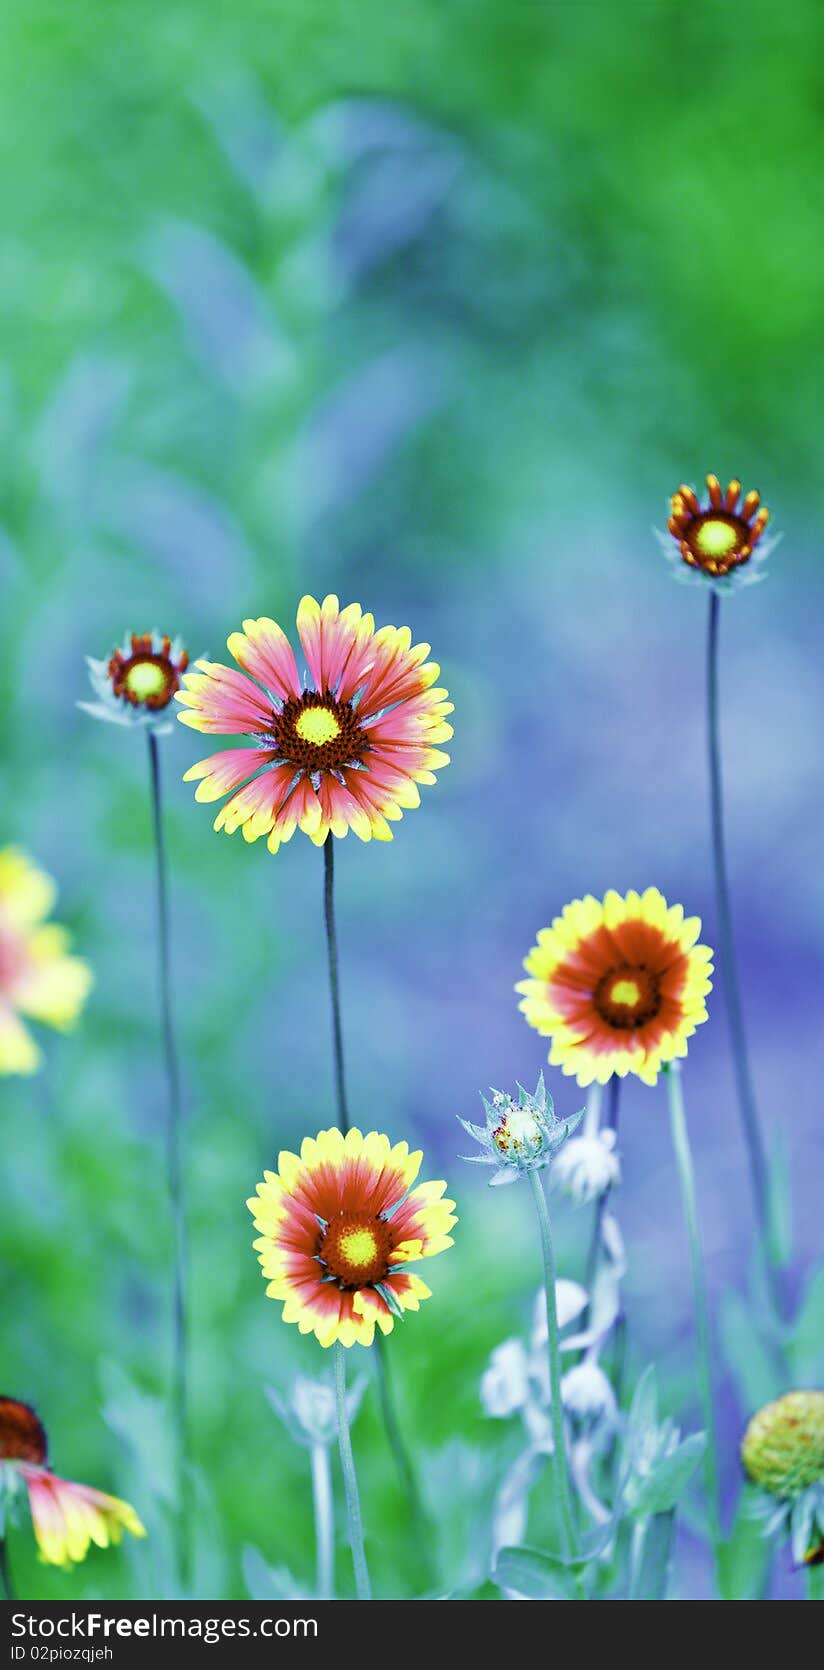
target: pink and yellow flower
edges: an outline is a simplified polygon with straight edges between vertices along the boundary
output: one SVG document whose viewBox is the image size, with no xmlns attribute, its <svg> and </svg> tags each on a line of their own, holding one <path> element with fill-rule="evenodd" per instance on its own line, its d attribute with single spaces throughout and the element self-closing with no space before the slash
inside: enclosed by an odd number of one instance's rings
<svg viewBox="0 0 824 1670">
<path fill-rule="evenodd" d="M 91 1487 L 66 1480 L 55 1474 L 48 1465 L 46 1434 L 41 1422 L 29 1406 L 15 1399 L 0 1396 L 0 1464 L 7 1464 L 22 1481 L 27 1491 L 33 1526 L 41 1561 L 67 1569 L 85 1557 L 91 1544 L 104 1548 L 120 1542 L 124 1529 L 137 1537 L 146 1536 L 145 1529 L 129 1503 Z"/>
<path fill-rule="evenodd" d="M 542 930 L 524 965 L 530 977 L 517 984 L 525 1019 L 541 1034 L 553 1039 L 549 1061 L 583 1086 L 632 1073 L 653 1085 L 662 1065 L 687 1054 L 687 1040 L 707 1017 L 705 998 L 711 987 L 712 951 L 697 942 L 701 925 L 699 917 L 686 918 L 680 905 L 670 907 L 657 888 L 649 888 L 641 895 L 632 890 L 624 897 L 610 890 L 602 902 L 589 895 L 568 905 L 550 927 Z"/>
<path fill-rule="evenodd" d="M 181 722 L 203 732 L 247 737 L 246 745 L 219 752 L 190 767 L 185 779 L 197 781 L 196 799 L 209 802 L 228 796 L 214 824 L 229 834 L 240 828 L 248 842 L 265 835 L 272 853 L 299 828 L 320 846 L 331 833 L 342 838 L 350 828 L 362 839 L 392 839 L 390 824 L 420 802 L 418 785 L 435 783 L 434 772 L 449 761 L 438 745 L 453 735 L 445 716 L 453 710 L 445 689 L 437 687 L 439 665 L 428 660 L 429 645 L 413 645 L 410 629 L 387 626 L 376 630 L 373 618 L 354 603 L 341 610 L 337 597 L 327 596 L 321 606 L 308 595 L 299 603 L 297 629 L 308 672 L 301 678 L 295 655 L 282 629 L 271 618 L 247 619 L 227 644 L 241 671 L 201 659 L 183 681 Z"/>
<path fill-rule="evenodd" d="M 65 929 L 46 920 L 56 900 L 56 884 L 18 848 L 0 849 L 0 1074 L 31 1074 L 37 1070 L 42 1056 L 23 1017 L 27 1017 L 66 1032 L 76 1022 L 92 984 L 91 970 L 83 960 L 68 954 L 69 937 Z"/>
<path fill-rule="evenodd" d="M 283 1302 L 282 1320 L 297 1324 L 301 1334 L 314 1333 L 323 1347 L 372 1343 L 376 1326 L 387 1335 L 398 1317 L 432 1295 L 429 1287 L 406 1265 L 437 1254 L 453 1244 L 450 1232 L 457 1221 L 452 1200 L 444 1199 L 445 1181 L 414 1185 L 423 1155 L 402 1142 L 392 1146 L 385 1135 L 332 1128 L 304 1141 L 299 1155 L 281 1152 L 276 1173 L 267 1171 L 248 1205 L 260 1236 L 255 1242 L 269 1296 Z"/>
</svg>

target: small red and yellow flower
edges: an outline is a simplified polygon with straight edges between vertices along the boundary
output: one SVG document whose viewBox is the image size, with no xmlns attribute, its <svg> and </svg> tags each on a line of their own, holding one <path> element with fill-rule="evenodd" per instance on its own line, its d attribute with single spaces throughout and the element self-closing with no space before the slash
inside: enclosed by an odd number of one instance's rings
<svg viewBox="0 0 824 1670">
<path fill-rule="evenodd" d="M 583 1086 L 632 1073 L 653 1085 L 662 1065 L 687 1054 L 687 1040 L 707 1015 L 705 997 L 711 988 L 712 952 L 697 942 L 701 926 L 699 917 L 685 918 L 681 905 L 670 907 L 656 887 L 641 894 L 631 890 L 625 897 L 609 890 L 602 903 L 589 895 L 566 906 L 550 927 L 542 930 L 524 965 L 529 977 L 516 985 L 526 1019 L 540 1034 L 553 1039 L 549 1061 Z"/>
<path fill-rule="evenodd" d="M 411 1152 L 404 1141 L 393 1146 L 385 1135 L 332 1128 L 304 1141 L 299 1155 L 281 1152 L 276 1173 L 267 1171 L 248 1205 L 260 1236 L 255 1242 L 269 1296 L 283 1302 L 282 1320 L 297 1324 L 301 1334 L 314 1333 L 323 1347 L 372 1343 L 376 1326 L 387 1335 L 405 1310 L 417 1310 L 431 1292 L 424 1282 L 406 1269 L 409 1263 L 437 1254 L 453 1244 L 450 1232 L 457 1221 L 443 1181 L 415 1184 L 423 1153 Z"/>
<path fill-rule="evenodd" d="M 105 661 L 87 657 L 90 680 L 96 699 L 94 703 L 78 703 L 81 708 L 95 717 L 119 724 L 148 726 L 157 730 L 173 697 L 178 690 L 189 659 L 180 639 L 154 631 L 130 635 Z"/>
<path fill-rule="evenodd" d="M 125 1529 L 138 1538 L 146 1536 L 145 1529 L 130 1504 L 91 1487 L 65 1480 L 54 1473 L 49 1466 L 46 1433 L 36 1413 L 26 1404 L 8 1397 L 0 1397 L 0 1465 L 5 1464 L 26 1487 L 35 1536 L 42 1561 L 67 1569 L 85 1557 L 92 1543 L 102 1548 L 119 1543 Z"/>
<path fill-rule="evenodd" d="M 299 828 L 320 846 L 331 833 L 342 838 L 350 828 L 363 840 L 393 838 L 389 824 L 420 803 L 418 785 L 435 783 L 434 772 L 450 758 L 436 746 L 453 735 L 445 716 L 453 710 L 446 689 L 435 687 L 440 668 L 428 659 L 429 645 L 413 645 L 409 629 L 386 626 L 376 631 L 373 617 L 354 603 L 341 610 L 336 596 L 327 596 L 321 606 L 308 595 L 300 602 L 296 626 L 309 673 L 301 679 L 293 650 L 281 628 L 269 617 L 246 621 L 227 643 L 242 672 L 201 659 L 183 681 L 181 722 L 201 732 L 246 736 L 246 745 L 217 753 L 190 767 L 185 779 L 197 781 L 196 799 L 209 802 L 229 795 L 213 826 L 231 834 L 240 827 L 247 842 L 266 836 L 272 853 Z"/>
<path fill-rule="evenodd" d="M 724 491 L 717 477 L 711 474 L 706 478 L 710 501 L 702 507 L 692 487 L 682 485 L 672 497 L 669 530 L 677 542 L 684 562 L 712 579 L 723 579 L 750 560 L 769 520 L 769 510 L 760 506 L 760 494 L 750 490 L 740 504 L 742 489 L 740 481 L 733 479 Z"/>
<path fill-rule="evenodd" d="M 179 688 L 180 678 L 188 663 L 188 655 L 180 648 L 176 655 L 172 655 L 172 640 L 164 635 L 158 642 L 157 634 L 131 635 L 127 650 L 115 650 L 110 658 L 108 669 L 114 695 L 136 707 L 142 706 L 155 711 L 166 707 Z"/>
<path fill-rule="evenodd" d="M 68 954 L 69 936 L 65 929 L 45 920 L 56 901 L 55 883 L 18 848 L 0 849 L 0 1074 L 32 1074 L 41 1062 L 41 1054 L 23 1016 L 67 1032 L 78 1018 L 92 984 L 92 974 L 84 960 Z"/>
</svg>

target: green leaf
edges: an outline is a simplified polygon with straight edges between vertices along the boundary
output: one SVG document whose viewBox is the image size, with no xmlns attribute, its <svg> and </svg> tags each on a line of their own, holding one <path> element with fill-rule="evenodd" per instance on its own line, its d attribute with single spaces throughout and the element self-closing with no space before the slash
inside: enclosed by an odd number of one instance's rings
<svg viewBox="0 0 824 1670">
<path fill-rule="evenodd" d="M 674 1524 L 674 1510 L 654 1515 L 644 1527 L 637 1527 L 635 1532 L 641 1531 L 643 1540 L 640 1558 L 633 1573 L 630 1598 L 634 1600 L 660 1600 L 665 1599 L 672 1552 Z"/>
<path fill-rule="evenodd" d="M 757 1409 L 773 1399 L 782 1390 L 776 1379 L 776 1370 L 763 1333 L 742 1296 L 734 1291 L 729 1291 L 723 1295 L 720 1308 L 719 1331 L 722 1354 L 737 1383 L 743 1405 L 749 1411 Z"/>
<path fill-rule="evenodd" d="M 730 1537 L 719 1545 L 717 1552 L 718 1566 L 718 1581 L 721 1598 L 725 1600 L 755 1600 L 763 1598 L 770 1557 L 770 1543 L 763 1533 L 763 1527 L 748 1508 L 746 1493 L 741 1493 Z"/>
<path fill-rule="evenodd" d="M 651 1363 L 643 1372 L 636 1386 L 628 1418 L 628 1429 L 632 1450 L 636 1449 L 632 1440 L 645 1434 L 657 1425 L 658 1399 L 655 1367 Z"/>
<path fill-rule="evenodd" d="M 112 1361 L 101 1364 L 100 1377 L 104 1400 L 103 1418 L 134 1456 L 142 1483 L 154 1496 L 168 1505 L 174 1502 L 174 1444 L 169 1422 L 168 1408 L 163 1400 L 143 1391 L 130 1377 L 121 1365 Z"/>
<path fill-rule="evenodd" d="M 790 1348 L 794 1370 L 797 1377 L 814 1383 L 824 1377 L 824 1262 L 813 1274 L 807 1286 L 794 1328 Z"/>
<path fill-rule="evenodd" d="M 704 1453 L 706 1442 L 705 1433 L 696 1433 L 687 1438 L 674 1450 L 659 1461 L 646 1477 L 634 1483 L 631 1502 L 627 1504 L 631 1516 L 636 1519 L 667 1513 L 676 1506 L 680 1496 Z"/>
<path fill-rule="evenodd" d="M 421 1597 L 425 1599 L 474 1600 L 499 1600 L 503 1599 L 500 1589 L 495 1582 L 488 1579 L 474 1587 L 458 1589 L 447 1593 L 442 1593 Z"/>
<path fill-rule="evenodd" d="M 502 1589 L 514 1590 L 530 1599 L 570 1599 L 576 1594 L 575 1570 L 562 1561 L 529 1546 L 504 1548 L 499 1552 L 493 1576 L 494 1582 Z"/>
<path fill-rule="evenodd" d="M 243 1549 L 242 1560 L 243 1575 L 249 1598 L 260 1601 L 279 1600 L 279 1601 L 309 1599 L 310 1591 L 301 1586 L 286 1567 L 271 1568 L 258 1550 L 248 1545 Z"/>
</svg>

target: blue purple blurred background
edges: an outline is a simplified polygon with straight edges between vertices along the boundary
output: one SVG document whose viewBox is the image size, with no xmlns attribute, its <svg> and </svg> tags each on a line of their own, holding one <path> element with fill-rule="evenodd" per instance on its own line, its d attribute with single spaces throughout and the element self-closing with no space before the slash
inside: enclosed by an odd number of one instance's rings
<svg viewBox="0 0 824 1670">
<path fill-rule="evenodd" d="M 145 1500 L 168 1476 L 161 1412 L 145 1400 L 164 1387 L 166 1212 L 156 1149 L 162 1122 L 145 744 L 82 715 L 85 653 L 101 657 L 128 631 L 158 626 L 217 659 L 244 615 L 272 614 L 290 629 L 301 593 L 334 591 L 431 642 L 456 706 L 453 763 L 385 847 L 349 840 L 336 852 L 350 1097 L 360 1123 L 421 1142 L 428 1175 L 448 1174 L 463 1220 L 456 1247 L 431 1276 L 436 1298 L 392 1341 L 411 1440 L 457 1477 L 467 1524 L 494 1476 L 501 1434 L 482 1418 L 476 1385 L 491 1347 L 523 1324 L 537 1279 L 533 1228 L 518 1190 L 491 1195 L 458 1160 L 457 1112 L 474 1118 L 479 1089 L 535 1080 L 545 1049 L 518 1014 L 513 986 L 536 930 L 581 892 L 654 884 L 702 918 L 714 943 L 703 732 L 705 597 L 674 585 L 654 539 L 674 486 L 714 471 L 760 489 L 783 536 L 764 583 L 723 605 L 722 709 L 735 918 L 760 1105 L 772 1142 L 784 1141 L 791 1180 L 795 1295 L 821 1252 L 824 933 L 820 516 L 822 220 L 821 12 L 810 0 L 783 12 L 673 3 L 574 5 L 415 0 L 394 17 L 378 6 L 280 4 L 24 7 L 9 9 L 0 126 L 7 192 L 0 251 L 1 694 L 6 721 L 2 833 L 48 867 L 97 985 L 81 1030 L 49 1048 L 45 1074 L 3 1086 L 7 1194 L 0 1239 L 12 1300 L 1 1335 L 4 1387 L 41 1407 L 59 1469 Z M 276 1151 L 334 1118 L 318 851 L 299 838 L 277 856 L 218 835 L 180 776 L 206 749 L 179 726 L 162 747 L 173 875 L 174 959 L 187 1091 L 196 1444 L 203 1497 L 200 1591 L 241 1595 L 240 1550 L 251 1544 L 276 1566 L 310 1560 L 311 1521 L 302 1460 L 267 1410 L 262 1389 L 317 1358 L 263 1297 L 243 1201 Z M 720 1369 L 727 1494 L 736 1489 L 739 1428 L 764 1386 L 745 1316 L 753 1227 L 720 992 L 684 1074 L 710 1279 L 728 1366 Z M 632 1365 L 656 1359 L 671 1407 L 695 1425 L 689 1280 L 663 1091 L 629 1085 L 621 1117 Z M 365 1483 L 388 1585 L 404 1560 L 405 1528 L 374 1413 L 362 1415 Z M 158 1592 L 153 1549 L 96 1557 L 82 1572 L 89 1593 Z M 687 1528 L 678 1565 L 681 1593 L 707 1593 L 708 1560 Z M 22 1535 L 13 1553 L 32 1594 L 76 1593 L 77 1582 L 35 1568 Z M 567 1211 L 560 1229 L 563 1273 L 579 1277 L 588 1222 Z M 581 1103 L 574 1082 L 550 1075 L 561 1112 Z M 449 1550 L 463 1546 L 460 1524 L 443 1518 Z"/>
</svg>

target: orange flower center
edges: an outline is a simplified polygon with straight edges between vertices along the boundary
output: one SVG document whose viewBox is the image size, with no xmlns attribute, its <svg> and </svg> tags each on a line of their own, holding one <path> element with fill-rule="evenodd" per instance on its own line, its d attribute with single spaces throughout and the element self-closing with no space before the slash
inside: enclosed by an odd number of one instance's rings
<svg viewBox="0 0 824 1670">
<path fill-rule="evenodd" d="M 318 1256 L 342 1287 L 359 1288 L 379 1282 L 388 1274 L 388 1259 L 392 1244 L 391 1229 L 385 1219 L 362 1211 L 342 1211 L 330 1220 L 322 1236 Z"/>
<path fill-rule="evenodd" d="M 43 1465 L 47 1459 L 47 1441 L 44 1428 L 35 1413 L 28 1405 L 11 1398 L 0 1397 L 0 1461 L 9 1460 L 25 1461 L 37 1465 Z"/>
<path fill-rule="evenodd" d="M 724 576 L 734 567 L 748 561 L 751 555 L 751 530 L 743 520 L 734 514 L 721 511 L 712 511 L 697 515 L 683 531 L 682 538 L 689 552 L 684 552 L 685 560 L 713 575 Z"/>
<path fill-rule="evenodd" d="M 351 703 L 339 702 L 328 692 L 305 691 L 300 698 L 290 698 L 274 717 L 272 731 L 273 744 L 284 760 L 309 773 L 340 772 L 345 766 L 357 769 L 368 746 L 368 742 Z"/>
<path fill-rule="evenodd" d="M 637 1029 L 656 1017 L 660 1008 L 661 998 L 658 976 L 644 964 L 634 965 L 625 964 L 610 969 L 599 981 L 593 993 L 594 1005 L 601 1017 L 611 1027 L 623 1031 Z"/>
</svg>

